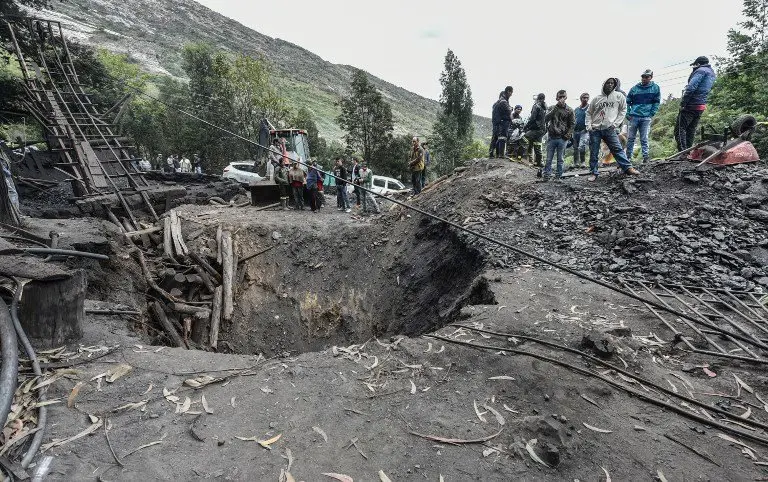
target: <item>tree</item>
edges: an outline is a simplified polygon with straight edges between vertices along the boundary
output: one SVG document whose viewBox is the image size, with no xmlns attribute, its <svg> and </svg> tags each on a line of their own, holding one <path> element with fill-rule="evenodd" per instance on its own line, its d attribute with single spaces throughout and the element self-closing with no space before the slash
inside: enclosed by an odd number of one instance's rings
<svg viewBox="0 0 768 482">
<path fill-rule="evenodd" d="M 445 57 L 444 69 L 440 77 L 440 81 L 442 88 L 438 118 L 433 127 L 433 147 L 435 171 L 440 175 L 453 170 L 460 161 L 465 159 L 473 150 L 468 148 L 472 143 L 474 133 L 472 118 L 473 101 L 471 91 L 466 78 L 466 74 L 459 60 L 449 48 Z"/>
<path fill-rule="evenodd" d="M 344 138 L 350 151 L 362 153 L 364 159 L 368 161 L 372 166 L 381 162 L 384 151 L 389 141 L 389 135 L 394 131 L 394 123 L 391 107 L 383 98 L 381 94 L 369 80 L 365 72 L 361 70 L 355 70 L 352 75 L 350 96 L 340 99 L 341 114 L 337 118 L 338 125 L 347 132 Z"/>
</svg>

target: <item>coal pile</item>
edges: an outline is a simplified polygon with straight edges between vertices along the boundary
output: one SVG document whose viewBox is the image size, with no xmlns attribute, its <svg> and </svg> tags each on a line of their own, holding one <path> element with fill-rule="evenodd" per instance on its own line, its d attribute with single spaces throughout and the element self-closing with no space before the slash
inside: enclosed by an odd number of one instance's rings
<svg viewBox="0 0 768 482">
<path fill-rule="evenodd" d="M 458 202 L 445 197 L 434 206 L 438 209 L 453 209 L 452 220 L 556 262 L 612 280 L 618 277 L 644 279 L 711 287 L 725 287 L 738 290 L 768 290 L 768 170 L 762 164 L 693 170 L 693 164 L 685 162 L 658 162 L 645 166 L 642 177 L 630 179 L 622 175 L 603 175 L 597 182 L 589 183 L 582 177 L 565 179 L 561 182 L 538 183 L 519 175 L 511 182 L 495 178 L 487 182 L 480 182 L 481 193 L 472 185 L 474 202 Z M 491 265 L 498 267 L 513 267 L 532 262 L 494 244 L 479 241 Z M 457 204 L 466 210 L 459 216 Z"/>
</svg>

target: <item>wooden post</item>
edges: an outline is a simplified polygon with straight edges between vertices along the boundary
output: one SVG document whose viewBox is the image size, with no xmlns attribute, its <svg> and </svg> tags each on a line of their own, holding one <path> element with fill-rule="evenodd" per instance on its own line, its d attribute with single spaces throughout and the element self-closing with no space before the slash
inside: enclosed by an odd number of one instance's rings
<svg viewBox="0 0 768 482">
<path fill-rule="evenodd" d="M 162 306 L 159 302 L 155 301 L 150 304 L 150 308 L 154 317 L 160 324 L 168 335 L 175 346 L 179 347 L 188 348 L 188 347 L 174 326 L 170 323 Z"/>
<path fill-rule="evenodd" d="M 189 254 L 192 259 L 201 267 L 212 276 L 215 282 L 221 283 L 221 277 L 220 273 L 215 270 L 212 266 L 199 255 L 191 250 Z"/>
<path fill-rule="evenodd" d="M 10 190 L 6 180 L 6 170 L 10 176 L 10 163 L 7 163 L 5 153 L 0 148 L 0 221 L 15 226 L 21 226 L 21 221 L 20 212 L 18 206 L 11 201 Z M 11 179 L 7 182 L 13 182 Z"/>
<path fill-rule="evenodd" d="M 223 290 L 223 317 L 225 321 L 231 320 L 234 309 L 234 289 L 234 268 L 233 263 L 234 259 L 232 237 L 229 230 L 222 231 L 222 268 Z"/>
<path fill-rule="evenodd" d="M 163 250 L 165 258 L 173 259 L 172 237 L 171 222 L 171 218 L 166 216 L 163 220 L 164 224 Z"/>
<path fill-rule="evenodd" d="M 218 338 L 222 309 L 223 288 L 219 286 L 215 288 L 212 309 L 211 313 L 210 334 L 209 344 L 212 349 L 216 349 L 217 347 Z"/>
</svg>

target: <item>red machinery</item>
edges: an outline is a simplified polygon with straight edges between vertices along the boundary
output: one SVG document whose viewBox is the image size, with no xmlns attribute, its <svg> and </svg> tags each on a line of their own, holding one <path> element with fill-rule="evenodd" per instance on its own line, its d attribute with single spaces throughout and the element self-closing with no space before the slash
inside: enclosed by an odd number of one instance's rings
<svg viewBox="0 0 768 482">
<path fill-rule="evenodd" d="M 720 133 L 716 132 L 711 126 L 707 126 L 710 132 L 703 126 L 701 131 L 702 142 L 691 148 L 686 158 L 692 161 L 699 161 L 698 167 L 706 163 L 717 165 L 729 165 L 756 162 L 761 159 L 754 145 L 749 141 L 754 131 L 763 126 L 767 123 L 758 123 L 752 115 L 745 115 L 738 118 Z"/>
</svg>

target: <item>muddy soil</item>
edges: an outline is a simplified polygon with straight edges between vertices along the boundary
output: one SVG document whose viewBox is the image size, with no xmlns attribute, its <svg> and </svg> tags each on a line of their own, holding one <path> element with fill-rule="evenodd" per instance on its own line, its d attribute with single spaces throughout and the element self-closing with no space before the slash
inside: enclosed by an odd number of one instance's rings
<svg viewBox="0 0 768 482">
<path fill-rule="evenodd" d="M 487 289 L 487 280 L 479 276 L 485 261 L 474 247 L 442 225 L 426 220 L 416 223 L 409 219 L 399 224 L 384 225 L 326 208 L 319 213 L 286 211 L 260 212 L 253 217 L 247 209 L 185 207 L 178 212 L 183 219 L 207 224 L 207 230 L 190 246 L 200 252 L 216 253 L 216 229 L 220 223 L 233 229 L 238 260 L 273 246 L 272 250 L 241 263 L 238 272 L 235 313 L 232 322 L 222 324 L 220 339 L 225 349 L 237 353 L 274 355 L 285 352 L 294 353 L 324 349 L 333 344 L 361 343 L 371 338 L 399 334 L 415 335 L 436 329 L 453 320 L 463 305 L 470 303 L 494 303 L 493 297 Z"/>
<path fill-rule="evenodd" d="M 234 321 L 221 328 L 235 355 L 149 346 L 126 318 L 93 318 L 82 345 L 122 345 L 108 356 L 76 366 L 78 374 L 53 382 L 49 395 L 63 402 L 52 405 L 46 442 L 71 437 L 95 425 L 91 434 L 49 449 L 52 480 L 136 480 L 218 478 L 228 480 L 285 480 L 286 469 L 296 481 L 333 480 L 324 473 L 345 474 L 359 481 L 380 480 L 379 470 L 393 480 L 756 480 L 767 477 L 768 446 L 682 415 L 688 413 L 721 417 L 659 390 L 661 386 L 749 420 L 768 421 L 763 399 L 768 399 L 768 377 L 763 366 L 684 352 L 672 333 L 641 305 L 614 292 L 520 257 L 492 251 L 483 243 L 395 207 L 376 218 L 362 218 L 335 212 L 255 212 L 250 209 L 183 207 L 184 230 L 203 231 L 189 243 L 197 249 L 209 248 L 219 222 L 236 230 L 239 259 L 275 244 L 274 249 L 243 264 Z M 569 187 L 533 184 L 530 170 L 493 161 L 483 162 L 412 200 L 420 207 L 487 230 L 527 248 L 552 249 L 523 222 L 500 231 L 492 219 L 508 223 L 510 213 L 491 209 L 481 195 L 490 182 L 560 193 Z M 647 386 L 633 383 L 637 396 L 606 382 L 627 383 L 618 372 L 580 356 L 525 340 L 525 335 L 600 354 L 592 340 L 606 340 L 606 363 L 648 380 Z M 93 378 L 125 362 L 133 369 L 110 384 Z M 500 337 L 477 333 L 456 324 L 510 334 Z M 207 375 L 217 379 L 201 387 L 184 381 Z M 645 396 L 671 403 L 680 413 L 651 404 Z M 70 406 L 65 403 L 77 381 L 85 382 Z M 490 350 L 460 346 L 455 341 L 489 345 Z M 574 266 L 587 270 L 580 257 L 572 256 Z M 529 354 L 505 354 L 504 348 L 520 349 Z M 587 186 L 585 179 L 573 179 L 572 186 Z M 477 442 L 456 444 L 435 437 Z M 730 428 L 747 430 L 729 421 Z"/>
</svg>

